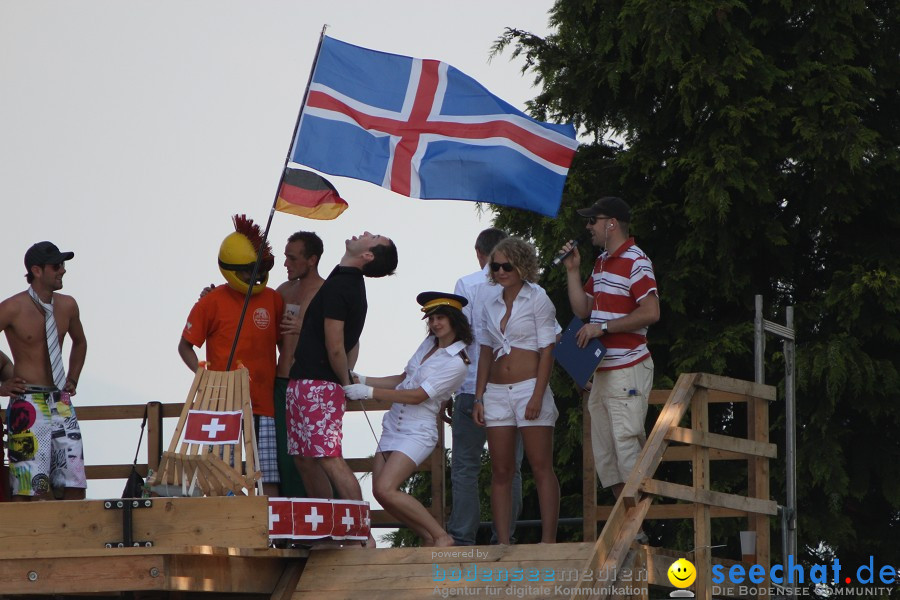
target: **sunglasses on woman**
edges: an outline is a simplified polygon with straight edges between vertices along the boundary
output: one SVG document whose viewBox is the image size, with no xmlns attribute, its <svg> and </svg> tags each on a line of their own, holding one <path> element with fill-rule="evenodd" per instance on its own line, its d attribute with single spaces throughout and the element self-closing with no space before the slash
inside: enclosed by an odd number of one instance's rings
<svg viewBox="0 0 900 600">
<path fill-rule="evenodd" d="M 502 268 L 504 272 L 508 273 L 513 271 L 514 267 L 510 262 L 499 263 L 495 262 L 491 262 L 490 267 L 493 272 L 497 272 Z"/>
</svg>

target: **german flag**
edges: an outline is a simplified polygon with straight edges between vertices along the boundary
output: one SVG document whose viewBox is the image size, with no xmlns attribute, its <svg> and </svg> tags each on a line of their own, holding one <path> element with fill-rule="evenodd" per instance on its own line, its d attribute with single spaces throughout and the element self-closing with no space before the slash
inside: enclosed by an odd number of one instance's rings
<svg viewBox="0 0 900 600">
<path fill-rule="evenodd" d="M 331 220 L 336 218 L 348 208 L 347 202 L 341 198 L 333 185 L 322 177 L 310 171 L 299 169 L 286 168 L 283 175 L 275 208 L 279 211 L 307 218 L 321 220 Z"/>
</svg>

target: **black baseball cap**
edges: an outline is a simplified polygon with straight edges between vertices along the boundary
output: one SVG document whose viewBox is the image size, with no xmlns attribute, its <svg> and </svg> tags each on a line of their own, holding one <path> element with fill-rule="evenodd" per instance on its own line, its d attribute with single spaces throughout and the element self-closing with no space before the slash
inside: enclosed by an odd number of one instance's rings
<svg viewBox="0 0 900 600">
<path fill-rule="evenodd" d="M 26 253 L 24 259 L 26 270 L 29 270 L 33 266 L 52 264 L 58 264 L 70 260 L 74 257 L 74 252 L 61 252 L 57 246 L 51 242 L 47 241 L 42 241 L 31 246 Z"/>
<path fill-rule="evenodd" d="M 579 215 L 585 217 L 605 216 L 615 218 L 621 221 L 627 222 L 631 222 L 631 210 L 629 206 L 625 201 L 618 197 L 612 196 L 606 196 L 601 198 L 591 206 L 587 208 L 576 210 Z"/>
</svg>

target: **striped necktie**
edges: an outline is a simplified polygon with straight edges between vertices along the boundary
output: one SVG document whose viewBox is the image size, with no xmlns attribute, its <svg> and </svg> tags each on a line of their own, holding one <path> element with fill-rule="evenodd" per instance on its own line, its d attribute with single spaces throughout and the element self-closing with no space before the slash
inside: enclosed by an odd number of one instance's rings
<svg viewBox="0 0 900 600">
<path fill-rule="evenodd" d="M 47 345 L 54 382 L 56 386 L 59 390 L 63 390 L 66 382 L 66 374 L 63 365 L 62 355 L 59 343 L 59 336 L 54 316 L 52 298 L 50 303 L 46 303 L 42 302 L 35 292 L 32 286 L 28 288 L 29 294 L 36 304 L 44 310 L 45 318 L 45 328 Z"/>
</svg>

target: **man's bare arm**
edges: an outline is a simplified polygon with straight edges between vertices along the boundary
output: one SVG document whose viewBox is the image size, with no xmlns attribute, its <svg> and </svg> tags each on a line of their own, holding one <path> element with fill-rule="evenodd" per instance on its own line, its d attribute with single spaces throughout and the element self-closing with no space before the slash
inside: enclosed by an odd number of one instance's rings
<svg viewBox="0 0 900 600">
<path fill-rule="evenodd" d="M 359 354 L 360 348 L 358 343 L 347 353 L 348 362 L 348 366 L 351 370 L 355 369 Z"/>
<path fill-rule="evenodd" d="M 86 338 L 82 324 L 80 320 L 80 313 L 76 302 L 74 304 L 74 309 L 70 318 L 68 326 L 68 334 L 72 342 L 72 348 L 70 352 L 69 364 L 65 386 L 65 390 L 74 396 L 76 389 L 85 362 L 87 350 L 87 343 Z"/>
<path fill-rule="evenodd" d="M 349 379 L 349 374 L 350 364 L 347 353 L 344 347 L 344 322 L 339 320 L 325 318 L 324 325 L 325 343 L 329 364 L 337 376 L 341 385 L 348 385 L 352 383 Z"/>
<path fill-rule="evenodd" d="M 199 361 L 193 345 L 188 341 L 182 337 L 179 342 L 178 347 L 178 352 L 183 361 L 192 372 L 196 372 L 199 365 Z"/>
</svg>

